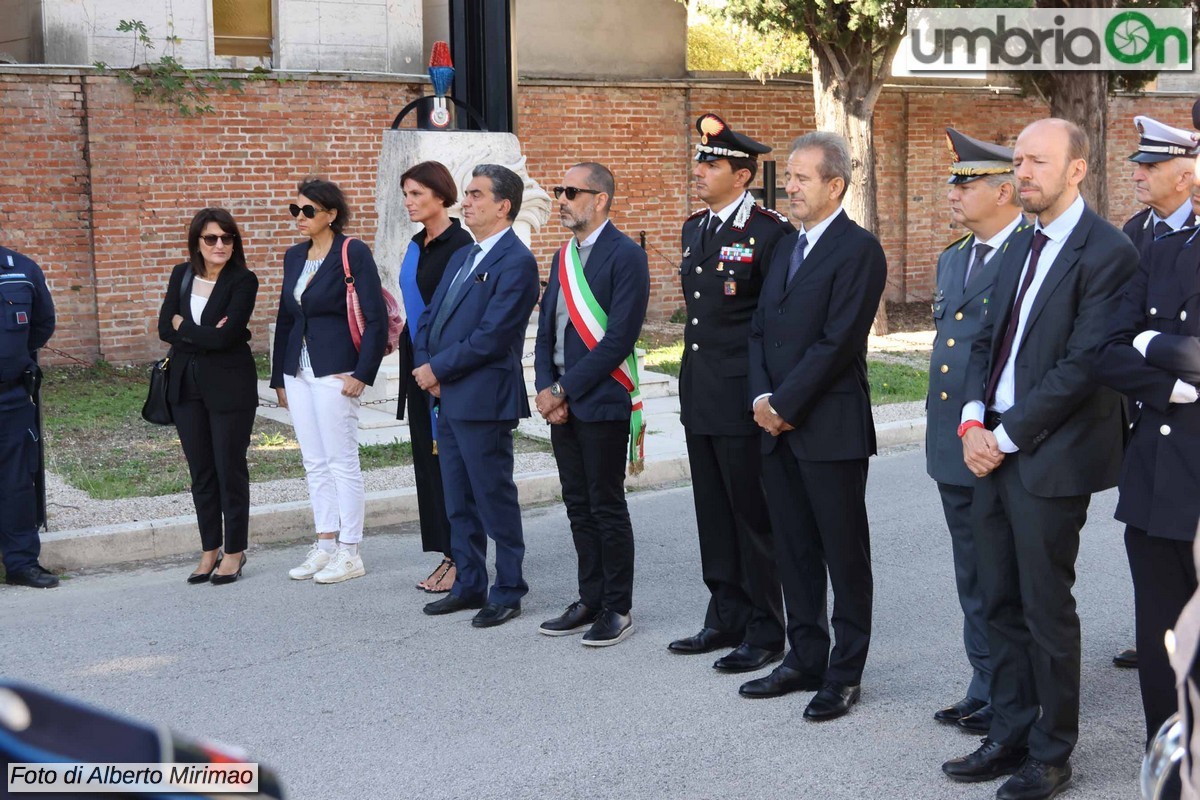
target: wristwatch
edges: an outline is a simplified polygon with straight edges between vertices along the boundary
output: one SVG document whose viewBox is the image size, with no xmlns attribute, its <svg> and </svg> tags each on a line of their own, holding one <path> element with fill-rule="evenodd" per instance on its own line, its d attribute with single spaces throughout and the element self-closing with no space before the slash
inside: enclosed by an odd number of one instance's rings
<svg viewBox="0 0 1200 800">
<path fill-rule="evenodd" d="M 565 395 L 564 390 L 560 383 L 556 382 L 549 387 L 550 393 L 552 397 L 559 398 Z"/>
</svg>

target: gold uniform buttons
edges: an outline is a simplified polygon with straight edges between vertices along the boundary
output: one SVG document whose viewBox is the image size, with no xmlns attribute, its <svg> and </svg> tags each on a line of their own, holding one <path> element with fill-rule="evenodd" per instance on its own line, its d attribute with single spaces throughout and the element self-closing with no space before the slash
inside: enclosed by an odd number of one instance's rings
<svg viewBox="0 0 1200 800">
<path fill-rule="evenodd" d="M 955 339 L 951 338 L 947 340 L 947 347 L 954 347 L 955 345 Z"/>
<path fill-rule="evenodd" d="M 964 314 L 960 311 L 961 312 L 956 312 L 955 317 L 954 317 L 956 321 L 961 321 L 963 318 Z"/>
<path fill-rule="evenodd" d="M 943 364 L 940 368 L 940 373 L 944 374 L 948 373 L 949 369 L 948 365 Z"/>
<path fill-rule="evenodd" d="M 948 400 L 950 398 L 949 397 L 948 393 L 944 392 L 944 391 L 940 393 L 940 399 L 944 401 Z"/>
</svg>

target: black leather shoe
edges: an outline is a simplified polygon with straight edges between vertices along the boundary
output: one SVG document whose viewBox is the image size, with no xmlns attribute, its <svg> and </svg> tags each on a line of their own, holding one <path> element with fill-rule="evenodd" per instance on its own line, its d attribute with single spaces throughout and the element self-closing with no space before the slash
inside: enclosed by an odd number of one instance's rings
<svg viewBox="0 0 1200 800">
<path fill-rule="evenodd" d="M 953 780 L 961 782 L 974 782 L 989 781 L 1004 775 L 1009 775 L 1018 771 L 1027 757 L 1028 751 L 1026 747 L 1016 748 L 1008 747 L 985 737 L 980 748 L 969 755 L 949 760 L 942 765 L 943 772 Z"/>
<path fill-rule="evenodd" d="M 1050 765 L 1031 757 L 1026 759 L 1018 772 L 1001 785 L 996 794 L 997 800 L 1048 800 L 1061 792 L 1071 780 L 1072 770 L 1069 762 L 1061 766 Z"/>
<path fill-rule="evenodd" d="M 972 733 L 980 733 L 986 735 L 990 732 L 991 726 L 994 716 L 994 708 L 989 704 L 972 714 L 966 716 L 959 720 L 957 724 L 959 728 Z"/>
<path fill-rule="evenodd" d="M 1131 648 L 1122 651 L 1116 655 L 1112 659 L 1114 666 L 1127 669 L 1138 669 L 1138 657 L 1136 649 Z"/>
<path fill-rule="evenodd" d="M 768 698 L 781 696 L 790 693 L 800 691 L 814 691 L 821 687 L 821 679 L 807 676 L 799 671 L 781 664 L 765 677 L 745 682 L 739 689 L 739 694 L 744 697 L 751 698 Z"/>
<path fill-rule="evenodd" d="M 735 647 L 739 642 L 740 636 L 704 626 L 696 635 L 672 641 L 668 646 L 669 651 L 679 654 L 700 654 L 727 647 Z"/>
<path fill-rule="evenodd" d="M 611 610 L 606 609 L 601 611 L 596 621 L 584 635 L 581 643 L 586 646 L 599 647 L 615 645 L 627 638 L 634 631 L 631 614 L 623 615 Z"/>
<path fill-rule="evenodd" d="M 471 600 L 462 597 L 451 592 L 441 599 L 426 604 L 423 608 L 423 612 L 428 615 L 443 615 L 465 610 L 483 609 L 484 603 L 482 599 Z"/>
<path fill-rule="evenodd" d="M 590 608 L 581 601 L 576 601 L 569 605 L 563 614 L 541 624 L 538 632 L 550 636 L 565 636 L 583 631 L 590 627 L 597 619 L 599 612 Z"/>
<path fill-rule="evenodd" d="M 512 608 L 489 602 L 472 618 L 471 625 L 477 628 L 484 628 L 495 627 L 519 616 L 522 610 L 518 607 Z"/>
<path fill-rule="evenodd" d="M 955 724 L 961 719 L 978 711 L 987 705 L 986 701 L 973 698 L 966 697 L 954 704 L 939 710 L 933 716 L 936 721 L 951 724 Z"/>
<path fill-rule="evenodd" d="M 244 550 L 240 555 L 241 559 L 238 570 L 234 573 L 228 574 L 222 574 L 215 572 L 211 575 L 210 581 L 212 585 L 221 585 L 233 583 L 241 577 L 243 569 L 247 560 Z"/>
<path fill-rule="evenodd" d="M 56 588 L 59 584 L 59 578 L 39 565 L 35 564 L 28 567 L 7 573 L 5 579 L 7 584 L 37 588 Z"/>
<path fill-rule="evenodd" d="M 824 721 L 834 719 L 844 715 L 860 700 L 861 690 L 859 685 L 852 686 L 834 682 L 826 682 L 810 702 L 803 713 L 804 718 L 813 721 Z"/>
<path fill-rule="evenodd" d="M 186 581 L 188 585 L 196 585 L 208 582 L 212 574 L 220 564 L 222 559 L 222 554 L 218 551 L 218 556 L 212 568 L 207 572 L 203 572 L 193 573 L 189 575 Z"/>
<path fill-rule="evenodd" d="M 740 673 L 758 670 L 769 664 L 782 659 L 783 651 L 756 647 L 743 642 L 731 652 L 714 662 L 713 668 L 719 671 L 730 673 Z"/>
</svg>

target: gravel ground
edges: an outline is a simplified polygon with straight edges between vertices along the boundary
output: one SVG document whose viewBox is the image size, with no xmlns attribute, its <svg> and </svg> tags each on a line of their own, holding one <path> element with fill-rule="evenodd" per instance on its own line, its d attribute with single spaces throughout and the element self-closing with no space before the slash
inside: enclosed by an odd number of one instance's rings
<svg viewBox="0 0 1200 800">
<path fill-rule="evenodd" d="M 58 475 L 47 473 L 47 497 L 50 531 L 60 531 L 165 518 L 193 513 L 194 506 L 189 492 L 161 496 L 103 500 L 90 499 L 86 492 L 69 486 Z M 307 499 L 308 493 L 304 478 L 294 478 L 251 484 L 251 506 L 259 506 Z M 408 466 L 373 470 L 364 473 L 367 493 L 411 486 L 414 482 L 413 468 Z M 520 473 L 542 472 L 555 469 L 554 457 L 548 453 L 526 453 L 515 455 L 515 472 Z"/>
</svg>

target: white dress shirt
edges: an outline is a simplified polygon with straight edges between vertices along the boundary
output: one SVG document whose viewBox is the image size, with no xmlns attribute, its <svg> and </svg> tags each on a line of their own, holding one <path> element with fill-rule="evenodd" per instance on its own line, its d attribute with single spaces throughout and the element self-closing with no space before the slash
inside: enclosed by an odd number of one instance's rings
<svg viewBox="0 0 1200 800">
<path fill-rule="evenodd" d="M 1036 229 L 1044 234 L 1048 240 L 1041 251 L 1035 273 L 1018 310 L 1018 325 L 1014 336 L 1012 349 L 1000 375 L 991 409 L 1001 415 L 1015 404 L 1015 365 L 1030 313 L 1046 277 L 1070 235 L 1082 217 L 1085 206 L 1082 196 L 1077 196 L 1074 202 L 1060 216 L 1044 227 L 1039 222 Z M 985 408 L 983 401 L 972 401 L 964 406 L 960 421 L 975 420 L 983 422 Z M 1000 451 L 1006 453 L 1018 452 L 1018 448 L 1000 424 L 994 431 Z M 1032 252 L 1027 255 L 1018 285 L 1024 280 Z"/>
</svg>

